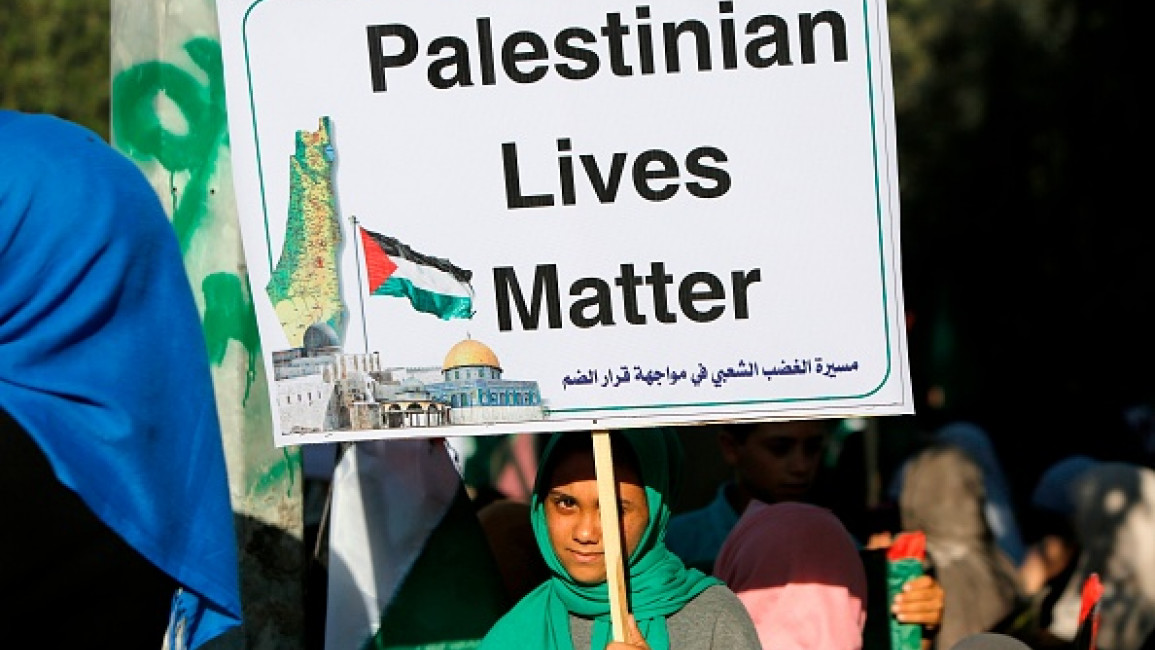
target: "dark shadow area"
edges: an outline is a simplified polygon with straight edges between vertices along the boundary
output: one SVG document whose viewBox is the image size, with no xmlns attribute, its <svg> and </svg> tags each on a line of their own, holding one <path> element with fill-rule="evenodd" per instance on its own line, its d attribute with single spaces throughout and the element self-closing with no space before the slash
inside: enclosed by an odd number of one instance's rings
<svg viewBox="0 0 1155 650">
<path fill-rule="evenodd" d="M 317 597 L 306 565 L 309 547 L 287 530 L 245 515 L 235 515 L 234 520 L 239 542 L 240 581 L 244 621 L 245 648 L 267 647 L 271 643 L 279 647 L 301 647 L 301 642 L 311 633 L 309 599 Z"/>
<path fill-rule="evenodd" d="M 0 589 L 4 604 L 0 627 L 8 637 L 26 639 L 31 646 L 44 645 L 46 638 L 53 647 L 109 647 L 150 650 L 161 647 L 177 582 L 145 559 L 91 512 L 78 495 L 58 481 L 49 462 L 29 435 L 0 409 L 0 500 L 3 504 L 4 520 L 0 537 Z"/>
</svg>

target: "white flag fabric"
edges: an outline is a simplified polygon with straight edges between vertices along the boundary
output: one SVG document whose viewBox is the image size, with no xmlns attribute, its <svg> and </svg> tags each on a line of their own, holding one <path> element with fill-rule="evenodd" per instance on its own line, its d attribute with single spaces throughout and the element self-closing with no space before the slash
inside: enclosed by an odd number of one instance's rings
<svg viewBox="0 0 1155 650">
<path fill-rule="evenodd" d="M 496 564 L 445 443 L 442 439 L 367 440 L 350 445 L 337 465 L 333 479 L 325 650 L 359 650 L 363 648 L 473 648 L 508 605 Z"/>
</svg>

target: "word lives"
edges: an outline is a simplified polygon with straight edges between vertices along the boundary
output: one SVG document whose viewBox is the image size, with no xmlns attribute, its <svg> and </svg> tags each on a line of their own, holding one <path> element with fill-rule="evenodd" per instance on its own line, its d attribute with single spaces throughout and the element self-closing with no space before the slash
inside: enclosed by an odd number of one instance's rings
<svg viewBox="0 0 1155 650">
<path fill-rule="evenodd" d="M 664 150 L 650 149 L 636 155 L 630 164 L 632 184 L 638 195 L 649 201 L 665 201 L 675 196 L 681 188 L 681 170 L 677 158 Z M 731 186 L 730 175 L 716 164 L 727 161 L 727 156 L 722 150 L 708 145 L 692 149 L 684 158 L 684 169 L 695 179 L 685 181 L 685 188 L 693 196 L 699 198 L 716 198 L 725 194 Z M 577 157 L 586 179 L 600 203 L 613 203 L 617 197 L 629 155 L 627 152 L 616 152 L 606 161 L 600 161 L 593 154 L 583 154 Z M 552 193 L 524 194 L 521 185 L 517 147 L 516 143 L 509 142 L 502 145 L 502 152 L 507 205 L 509 209 L 555 206 L 556 195 Z M 575 160 L 570 153 L 572 145 L 568 137 L 557 140 L 559 155 L 558 162 L 561 205 L 572 206 L 577 202 Z"/>
</svg>

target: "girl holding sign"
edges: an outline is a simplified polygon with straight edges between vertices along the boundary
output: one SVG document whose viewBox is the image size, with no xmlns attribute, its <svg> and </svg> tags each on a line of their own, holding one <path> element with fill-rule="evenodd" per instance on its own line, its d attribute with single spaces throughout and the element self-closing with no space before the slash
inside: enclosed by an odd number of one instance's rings
<svg viewBox="0 0 1155 650">
<path fill-rule="evenodd" d="M 628 650 L 633 648 L 695 650 L 759 650 L 760 644 L 752 622 L 740 601 L 722 582 L 686 566 L 665 547 L 664 540 L 672 500 L 681 474 L 682 451 L 674 432 L 663 429 L 612 432 L 612 455 L 618 495 L 629 610 L 623 642 L 611 642 L 611 608 L 606 565 L 607 552 L 599 515 L 599 502 L 591 435 L 584 432 L 554 434 L 545 448 L 531 499 L 530 515 L 537 544 L 551 572 L 551 577 L 521 600 L 485 637 L 481 650 L 502 650 L 519 647 L 556 650 Z"/>
</svg>

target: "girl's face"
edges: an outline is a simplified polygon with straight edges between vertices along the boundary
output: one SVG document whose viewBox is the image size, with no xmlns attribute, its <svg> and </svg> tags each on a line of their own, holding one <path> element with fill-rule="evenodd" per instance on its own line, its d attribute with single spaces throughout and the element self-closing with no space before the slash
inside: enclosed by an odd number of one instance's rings
<svg viewBox="0 0 1155 650">
<path fill-rule="evenodd" d="M 546 522 L 552 548 L 567 572 L 577 582 L 588 585 L 599 584 L 607 579 L 596 477 L 592 453 L 570 453 L 557 464 L 552 473 L 549 490 L 544 500 Z M 649 523 L 649 516 L 646 493 L 639 476 L 630 467 L 615 465 L 614 470 L 619 496 L 619 516 L 623 531 L 624 557 L 628 558 L 637 547 Z"/>
</svg>

